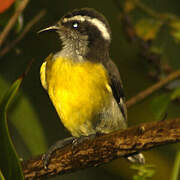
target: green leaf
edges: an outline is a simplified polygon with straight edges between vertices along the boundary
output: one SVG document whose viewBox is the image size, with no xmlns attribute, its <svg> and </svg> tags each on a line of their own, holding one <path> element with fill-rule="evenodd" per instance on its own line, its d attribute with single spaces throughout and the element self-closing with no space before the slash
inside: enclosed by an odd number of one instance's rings
<svg viewBox="0 0 180 180">
<path fill-rule="evenodd" d="M 173 91 L 171 95 L 171 99 L 173 100 L 179 97 L 180 97 L 180 86 L 178 87 Z"/>
<path fill-rule="evenodd" d="M 20 86 L 22 81 L 22 78 L 20 78 L 14 82 L 10 88 L 6 93 L 3 98 L 0 104 L 0 163 L 0 168 L 5 178 L 5 179 L 9 180 L 11 179 L 18 180 L 22 180 L 24 179 L 22 171 L 20 162 L 14 147 L 11 139 L 10 136 L 7 123 L 7 111 Z"/>
<path fill-rule="evenodd" d="M 16 29 L 16 33 L 17 33 L 21 32 L 22 28 L 23 30 L 24 20 L 22 13 L 21 15 L 18 16 L 20 17 L 18 17 L 15 29 Z"/>
<path fill-rule="evenodd" d="M 154 39 L 159 31 L 162 24 L 163 23 L 159 21 L 151 18 L 144 18 L 140 19 L 136 24 L 135 27 L 136 34 L 145 41 Z"/>
<path fill-rule="evenodd" d="M 175 30 L 171 31 L 171 34 L 176 42 L 177 43 L 179 43 L 180 41 L 180 30 Z"/>
<path fill-rule="evenodd" d="M 0 169 L 0 180 L 5 180 L 5 179 Z"/>
<path fill-rule="evenodd" d="M 170 22 L 169 24 L 170 28 L 171 28 L 170 33 L 176 42 L 179 43 L 180 41 L 180 21 L 175 20 L 175 21 Z"/>
<path fill-rule="evenodd" d="M 178 151 L 176 155 L 176 156 L 173 169 L 172 174 L 171 180 L 178 180 L 180 168 L 180 151 Z"/>
<path fill-rule="evenodd" d="M 16 23 L 15 28 L 16 33 L 20 33 L 22 31 L 24 24 L 24 18 L 22 13 L 21 13 L 18 18 Z M 21 0 L 16 0 L 14 4 L 15 10 L 17 10 L 18 9 L 21 2 Z"/>
<path fill-rule="evenodd" d="M 10 110 L 10 114 L 8 114 L 8 119 L 13 125 L 16 129 L 18 133 L 19 134 L 26 145 L 31 154 L 32 155 L 36 155 L 44 152 L 47 148 L 46 138 L 45 133 L 43 129 L 42 124 L 39 119 L 38 113 L 35 110 L 31 102 L 27 96 L 21 91 L 19 91 L 18 96 L 15 101 L 15 106 L 12 106 Z M 9 86 L 9 82 L 8 84 L 0 75 L 0 88 L 1 92 L 0 95 L 0 99 L 2 99 L 1 95 L 5 93 Z M 26 114 L 26 116 L 25 117 L 22 115 Z M 36 131 L 33 130 L 35 129 Z"/>
<path fill-rule="evenodd" d="M 138 171 L 137 174 L 136 174 L 133 176 L 133 180 L 145 180 L 151 178 L 154 174 L 155 173 L 154 166 L 152 165 L 147 165 L 149 164 L 143 165 L 133 164 L 131 167 L 131 169 L 137 170 Z"/>
<path fill-rule="evenodd" d="M 18 131 L 19 134 L 22 138 L 31 154 L 32 155 L 37 155 L 44 152 L 47 148 L 47 146 L 45 134 L 41 123 L 38 117 L 38 115 L 35 111 L 33 106 L 30 102 L 28 98 L 21 94 L 16 102 L 16 107 L 14 107 L 9 116 L 9 118 L 11 122 Z"/>
<path fill-rule="evenodd" d="M 162 120 L 165 115 L 166 112 L 169 104 L 171 101 L 170 94 L 163 94 L 159 96 L 154 98 L 151 103 L 151 108 L 154 115 L 157 121 L 158 120 Z"/>
</svg>

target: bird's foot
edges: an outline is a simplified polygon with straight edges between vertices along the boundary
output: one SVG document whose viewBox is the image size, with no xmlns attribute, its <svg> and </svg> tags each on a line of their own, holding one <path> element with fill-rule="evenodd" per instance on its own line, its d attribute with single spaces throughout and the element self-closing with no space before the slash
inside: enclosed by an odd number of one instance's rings
<svg viewBox="0 0 180 180">
<path fill-rule="evenodd" d="M 42 158 L 44 169 L 48 169 L 49 160 L 50 160 L 53 153 L 58 149 L 60 149 L 66 146 L 67 145 L 72 143 L 76 138 L 74 137 L 68 137 L 70 138 L 65 138 L 65 139 L 57 141 L 56 143 L 51 146 L 45 154 L 43 154 Z"/>
<path fill-rule="evenodd" d="M 50 160 L 53 153 L 58 149 L 60 149 L 64 147 L 69 144 L 72 144 L 72 147 L 73 149 L 77 146 L 82 143 L 86 140 L 91 140 L 98 136 L 102 135 L 102 133 L 95 133 L 97 134 L 92 134 L 88 136 L 81 136 L 77 138 L 78 137 L 72 137 L 66 138 L 62 140 L 57 141 L 56 143 L 51 146 L 45 154 L 43 154 L 42 158 L 44 169 L 48 169 L 49 160 Z"/>
<path fill-rule="evenodd" d="M 73 143 L 73 146 L 76 146 L 82 143 L 87 140 L 92 140 L 96 137 L 103 135 L 102 133 L 98 132 L 96 134 L 92 134 L 88 136 L 80 136 L 79 138 L 75 138 L 72 143 Z"/>
</svg>

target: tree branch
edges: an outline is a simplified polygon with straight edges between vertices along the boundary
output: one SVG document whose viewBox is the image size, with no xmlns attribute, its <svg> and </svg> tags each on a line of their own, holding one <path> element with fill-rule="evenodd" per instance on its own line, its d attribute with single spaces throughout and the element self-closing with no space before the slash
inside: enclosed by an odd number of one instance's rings
<svg viewBox="0 0 180 180">
<path fill-rule="evenodd" d="M 126 102 L 126 104 L 128 108 L 137 103 L 143 100 L 154 92 L 166 85 L 171 81 L 176 79 L 180 77 L 180 70 L 178 70 L 172 73 L 162 80 L 161 80 L 145 90 L 142 91 L 135 96 L 130 99 Z"/>
<path fill-rule="evenodd" d="M 26 180 L 30 180 L 34 179 L 38 180 L 54 176 L 58 174 L 62 174 L 75 171 L 89 167 L 94 167 L 121 157 L 125 157 L 136 153 L 142 151 L 151 149 L 161 145 L 171 143 L 180 142 L 180 118 L 178 119 L 156 122 L 147 123 L 134 127 L 132 127 L 122 131 L 118 131 L 113 133 L 97 137 L 93 140 L 87 140 L 78 146 L 72 147 L 72 145 L 69 145 L 62 149 L 57 150 L 50 161 L 48 170 L 45 170 L 42 163 L 41 156 L 31 160 L 22 163 L 24 175 Z"/>
<path fill-rule="evenodd" d="M 6 26 L 0 35 L 0 47 L 1 47 L 7 36 L 10 31 L 15 23 L 18 17 L 23 11 L 27 5 L 29 1 L 30 0 L 23 0 L 19 5 L 14 14 L 11 18 Z"/>
<path fill-rule="evenodd" d="M 32 27 L 32 26 L 38 22 L 45 14 L 47 12 L 44 10 L 42 10 L 33 18 L 32 19 L 25 27 L 21 34 L 14 40 L 8 45 L 5 47 L 0 51 L 0 58 L 1 58 L 8 52 L 20 41 L 21 41 L 26 34 Z"/>
</svg>

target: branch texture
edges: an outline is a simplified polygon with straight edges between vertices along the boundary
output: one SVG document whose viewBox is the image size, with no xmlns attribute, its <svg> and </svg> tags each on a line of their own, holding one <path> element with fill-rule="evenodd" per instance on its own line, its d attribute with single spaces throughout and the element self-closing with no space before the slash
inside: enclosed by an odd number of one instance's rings
<svg viewBox="0 0 180 180">
<path fill-rule="evenodd" d="M 23 39 L 23 38 L 32 27 L 32 26 L 38 22 L 45 14 L 46 12 L 45 10 L 41 10 L 35 17 L 33 17 L 31 21 L 27 23 L 27 24 L 24 28 L 24 29 L 20 35 L 14 40 L 0 51 L 0 58 L 2 58 L 2 56 L 3 56 L 8 52 L 14 47 L 15 47 L 17 43 Z"/>
<path fill-rule="evenodd" d="M 1 47 L 7 36 L 10 31 L 15 23 L 18 17 L 23 11 L 27 5 L 29 1 L 30 0 L 23 0 L 19 5 L 14 14 L 11 18 L 2 32 L 1 31 L 0 38 L 0 47 Z"/>
<path fill-rule="evenodd" d="M 162 80 L 156 83 L 152 86 L 138 93 L 138 94 L 127 101 L 126 104 L 128 108 L 132 106 L 137 103 L 138 103 L 143 100 L 154 92 L 166 85 L 170 82 L 180 77 L 180 70 L 176 70 L 178 71 L 173 72 L 165 78 Z"/>
<path fill-rule="evenodd" d="M 41 156 L 36 158 L 22 163 L 24 175 L 26 180 L 38 179 L 38 180 L 57 175 L 75 171 L 89 167 L 94 167 L 121 157 L 125 157 L 136 153 L 142 151 L 150 149 L 164 144 L 171 143 L 180 142 L 180 119 L 175 119 L 173 120 L 168 120 L 164 121 L 147 123 L 134 127 L 132 127 L 122 131 L 118 131 L 107 135 L 99 136 L 91 140 L 87 140 L 77 146 L 69 145 L 62 149 L 57 150 L 50 161 L 48 168 L 48 170 L 45 170 L 42 163 Z"/>
</svg>

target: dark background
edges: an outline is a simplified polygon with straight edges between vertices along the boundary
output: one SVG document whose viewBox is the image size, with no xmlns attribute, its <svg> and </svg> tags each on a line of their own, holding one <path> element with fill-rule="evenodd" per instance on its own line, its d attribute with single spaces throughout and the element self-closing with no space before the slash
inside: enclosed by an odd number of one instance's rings
<svg viewBox="0 0 180 180">
<path fill-rule="evenodd" d="M 121 74 L 127 99 L 134 96 L 139 92 L 150 86 L 156 82 L 147 75 L 151 67 L 143 57 L 139 56 L 141 49 L 137 43 L 130 43 L 127 39 L 122 26 L 123 26 L 119 18 L 120 11 L 112 1 L 82 0 L 70 1 L 72 0 L 55 0 L 51 1 L 45 0 L 30 1 L 23 13 L 24 24 L 27 24 L 40 10 L 45 9 L 47 13 L 28 33 L 10 52 L 0 59 L 0 99 L 11 83 L 15 80 L 22 74 L 31 60 L 35 59 L 30 71 L 24 80 L 19 93 L 9 113 L 9 124 L 13 140 L 19 154 L 22 158 L 27 159 L 34 155 L 42 153 L 57 140 L 69 136 L 69 134 L 60 122 L 54 108 L 51 103 L 47 94 L 42 87 L 40 83 L 39 72 L 40 67 L 44 59 L 52 52 L 56 52 L 61 48 L 58 36 L 54 33 L 46 32 L 48 33 L 37 34 L 36 32 L 41 29 L 52 25 L 58 21 L 66 12 L 75 8 L 88 7 L 94 8 L 104 14 L 109 21 L 112 31 L 112 35 L 111 56 L 117 65 Z M 53 179 L 100 179 L 131 179 L 135 171 L 129 168 L 130 164 L 123 159 L 119 159 L 103 166 L 84 170 L 59 177 Z M 175 156 L 179 145 L 165 145 L 159 148 L 153 149 L 144 153 L 148 163 L 155 165 L 155 174 L 151 179 L 156 180 L 160 179 L 169 180 L 171 176 Z M 141 123 L 155 120 L 151 107 L 151 101 L 163 93 L 163 89 L 152 95 L 142 102 L 135 105 L 128 110 L 128 120 L 130 126 Z M 163 48 L 163 55 L 168 63 L 174 70 L 180 68 L 180 45 L 174 41 L 164 26 L 163 33 L 158 35 L 156 42 L 160 44 Z M 142 2 L 159 13 L 161 12 L 172 13 L 177 16 L 180 16 L 180 2 L 177 0 L 172 1 L 164 0 L 154 1 L 148 0 Z M 179 107 L 180 103 L 174 102 L 167 108 L 168 119 L 180 116 Z M 134 19 L 146 17 L 146 15 L 137 11 L 132 11 L 131 15 Z M 10 43 L 17 35 L 13 29 L 8 37 L 6 44 Z M 118 2 L 123 3 L 121 0 Z"/>
</svg>

